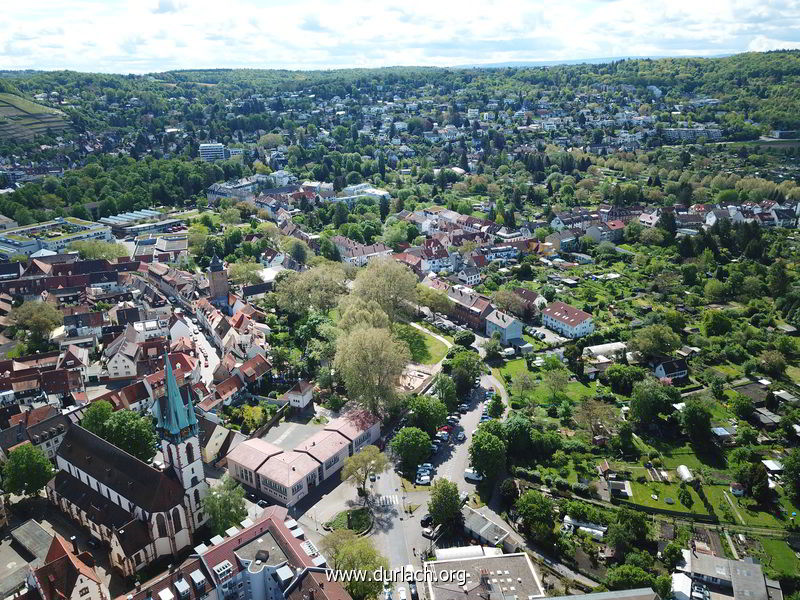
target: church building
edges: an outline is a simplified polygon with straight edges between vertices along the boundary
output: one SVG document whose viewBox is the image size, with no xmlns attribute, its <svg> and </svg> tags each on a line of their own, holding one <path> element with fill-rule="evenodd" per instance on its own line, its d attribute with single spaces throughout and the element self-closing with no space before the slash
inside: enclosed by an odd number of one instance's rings
<svg viewBox="0 0 800 600">
<path fill-rule="evenodd" d="M 191 385 L 178 386 L 170 362 L 165 356 L 165 384 L 162 394 L 153 404 L 163 462 L 146 463 L 78 425 L 73 425 L 68 431 L 56 455 L 57 475 L 49 482 L 47 492 L 50 500 L 66 514 L 89 530 L 92 536 L 103 542 L 109 552 L 111 565 L 128 577 L 151 562 L 164 556 L 177 555 L 192 545 L 193 534 L 208 520 L 202 509 L 202 501 L 208 490 L 203 468 L 197 421 L 194 411 Z"/>
</svg>

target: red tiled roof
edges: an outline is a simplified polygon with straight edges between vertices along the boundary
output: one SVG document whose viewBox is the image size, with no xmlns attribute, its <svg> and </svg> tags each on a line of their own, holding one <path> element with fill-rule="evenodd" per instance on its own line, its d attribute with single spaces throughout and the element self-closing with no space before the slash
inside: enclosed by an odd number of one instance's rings
<svg viewBox="0 0 800 600">
<path fill-rule="evenodd" d="M 573 327 L 592 317 L 592 315 L 586 312 L 561 302 L 552 302 L 546 306 L 542 313 L 571 327 Z"/>
</svg>

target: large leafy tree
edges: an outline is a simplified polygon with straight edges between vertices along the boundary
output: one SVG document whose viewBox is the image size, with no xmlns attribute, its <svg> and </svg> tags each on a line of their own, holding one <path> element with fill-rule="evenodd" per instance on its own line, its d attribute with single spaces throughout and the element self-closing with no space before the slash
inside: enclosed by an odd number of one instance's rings
<svg viewBox="0 0 800 600">
<path fill-rule="evenodd" d="M 448 407 L 441 401 L 437 398 L 426 395 L 418 395 L 412 397 L 407 404 L 410 411 L 410 421 L 412 425 L 421 429 L 431 436 L 435 434 L 436 430 L 446 422 Z"/>
<path fill-rule="evenodd" d="M 410 360 L 408 345 L 395 339 L 389 330 L 380 328 L 360 328 L 338 338 L 334 366 L 345 384 L 350 398 L 358 402 L 373 414 L 383 416 L 396 396 L 396 384 L 403 370 Z"/>
<path fill-rule="evenodd" d="M 10 451 L 7 462 L 3 465 L 3 487 L 6 492 L 18 495 L 34 496 L 38 494 L 52 477 L 54 473 L 52 464 L 42 450 L 29 443 L 26 443 Z"/>
<path fill-rule="evenodd" d="M 348 581 L 343 581 L 342 585 L 354 600 L 364 600 L 376 598 L 384 586 L 380 579 L 373 579 L 373 573 L 380 568 L 388 569 L 388 562 L 376 549 L 369 538 L 355 536 L 354 532 L 345 529 L 335 531 L 323 538 L 320 549 L 330 562 L 332 568 L 339 571 L 362 572 L 366 573 L 366 577 L 361 581 L 357 581 L 353 578 Z"/>
<path fill-rule="evenodd" d="M 529 490 L 523 494 L 516 500 L 515 507 L 520 518 L 524 529 L 530 538 L 547 542 L 553 538 L 553 530 L 555 525 L 554 508 L 553 502 L 536 490 Z"/>
<path fill-rule="evenodd" d="M 469 449 L 469 453 L 472 466 L 478 473 L 487 478 L 494 479 L 504 471 L 506 462 L 506 445 L 504 440 L 480 427 L 478 431 L 473 437 Z"/>
<path fill-rule="evenodd" d="M 47 340 L 51 331 L 63 323 L 63 314 L 50 303 L 34 301 L 27 301 L 11 310 L 10 319 L 16 330 L 30 332 L 30 340 L 37 347 Z"/>
<path fill-rule="evenodd" d="M 696 397 L 690 397 L 686 402 L 680 416 L 682 425 L 684 432 L 691 441 L 696 444 L 707 442 L 710 440 L 711 428 L 711 411 L 707 401 Z"/>
<path fill-rule="evenodd" d="M 791 499 L 795 502 L 800 502 L 800 448 L 794 448 L 788 456 L 783 460 L 784 469 L 783 478 L 785 490 Z"/>
<path fill-rule="evenodd" d="M 82 259 L 98 259 L 115 260 L 120 257 L 129 257 L 130 253 L 124 245 L 112 242 L 106 242 L 99 240 L 85 240 L 83 241 L 74 242 L 69 245 L 70 250 L 77 251 Z"/>
<path fill-rule="evenodd" d="M 479 355 L 475 352 L 468 350 L 461 350 L 450 360 L 451 372 L 451 376 L 456 386 L 456 391 L 459 396 L 464 396 L 471 388 L 475 379 L 480 376 L 483 370 L 483 364 Z"/>
<path fill-rule="evenodd" d="M 203 510 L 209 515 L 211 527 L 215 534 L 222 535 L 227 529 L 240 523 L 247 515 L 247 509 L 245 499 L 245 491 L 230 475 L 224 474 L 218 485 L 212 486 L 203 500 Z"/>
<path fill-rule="evenodd" d="M 353 285 L 353 293 L 367 301 L 373 300 L 379 304 L 390 319 L 394 321 L 404 314 L 411 312 L 416 301 L 416 288 L 418 279 L 410 269 L 401 263 L 392 259 L 387 258 L 372 260 L 367 266 L 358 273 Z"/>
<path fill-rule="evenodd" d="M 680 347 L 680 337 L 668 327 L 664 325 L 652 325 L 639 329 L 627 346 L 630 350 L 639 352 L 646 357 L 650 357 L 667 354 Z"/>
<path fill-rule="evenodd" d="M 349 481 L 361 489 L 365 489 L 368 478 L 372 475 L 377 475 L 383 472 L 388 468 L 389 462 L 385 454 L 381 453 L 379 449 L 373 445 L 368 445 L 358 452 L 346 459 L 342 468 L 341 478 L 345 481 Z"/>
<path fill-rule="evenodd" d="M 443 373 L 436 374 L 433 384 L 433 390 L 439 400 L 446 406 L 448 410 L 454 410 L 458 404 L 458 395 L 454 379 Z"/>
<path fill-rule="evenodd" d="M 429 513 L 431 514 L 434 524 L 450 528 L 454 527 L 462 521 L 461 504 L 458 488 L 455 483 L 443 478 L 439 478 L 433 484 L 428 505 Z"/>
<path fill-rule="evenodd" d="M 106 440 L 144 462 L 149 462 L 156 454 L 157 439 L 151 419 L 129 410 L 120 410 L 113 413 L 105 422 L 102 435 Z"/>
<path fill-rule="evenodd" d="M 646 514 L 626 508 L 622 508 L 617 512 L 616 519 L 609 527 L 607 537 L 608 543 L 613 546 L 619 551 L 624 553 L 631 549 L 639 546 L 649 538 L 649 531 Z"/>
<path fill-rule="evenodd" d="M 391 447 L 393 451 L 398 457 L 404 469 L 408 471 L 412 469 L 424 461 L 430 452 L 431 439 L 427 433 L 416 427 L 402 427 L 394 437 L 391 443 Z"/>
<path fill-rule="evenodd" d="M 655 422 L 661 414 L 665 412 L 670 404 L 679 401 L 680 393 L 674 388 L 662 384 L 654 378 L 649 378 L 634 385 L 630 407 L 630 419 L 638 427 L 643 427 Z"/>
<path fill-rule="evenodd" d="M 82 427 L 100 437 L 104 437 L 104 430 L 106 422 L 111 416 L 113 412 L 113 407 L 108 401 L 100 400 L 91 403 L 86 410 L 80 423 Z"/>
<path fill-rule="evenodd" d="M 278 279 L 276 285 L 276 298 L 278 306 L 285 311 L 301 315 L 312 309 L 327 312 L 336 306 L 340 298 L 347 292 L 346 283 L 346 277 L 343 267 L 336 263 L 325 263 L 313 267 L 309 270 L 298 273 L 290 272 Z"/>
</svg>

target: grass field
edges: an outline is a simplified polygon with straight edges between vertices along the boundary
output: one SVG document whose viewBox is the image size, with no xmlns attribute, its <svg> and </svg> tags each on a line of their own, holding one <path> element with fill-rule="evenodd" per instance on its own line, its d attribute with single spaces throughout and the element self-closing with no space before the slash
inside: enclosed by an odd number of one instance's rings
<svg viewBox="0 0 800 600">
<path fill-rule="evenodd" d="M 764 564 L 780 572 L 789 573 L 796 573 L 800 572 L 800 561 L 794 552 L 785 541 L 772 538 L 758 538 L 765 552 Z"/>
<path fill-rule="evenodd" d="M 394 328 L 395 336 L 404 341 L 408 344 L 413 362 L 426 365 L 435 364 L 442 360 L 447 352 L 447 348 L 445 344 L 428 334 L 418 329 L 407 324 L 397 324 Z"/>
<path fill-rule="evenodd" d="M 632 501 L 639 505 L 668 510 L 683 512 L 689 512 L 704 515 L 708 513 L 703 503 L 695 491 L 689 487 L 687 487 L 694 502 L 690 508 L 682 505 L 678 499 L 679 484 L 670 483 L 670 484 L 650 482 L 643 484 L 633 481 L 631 483 L 633 495 Z M 671 498 L 674 502 L 671 504 L 666 503 L 666 498 Z M 659 499 L 653 499 L 651 494 L 656 494 Z"/>
</svg>

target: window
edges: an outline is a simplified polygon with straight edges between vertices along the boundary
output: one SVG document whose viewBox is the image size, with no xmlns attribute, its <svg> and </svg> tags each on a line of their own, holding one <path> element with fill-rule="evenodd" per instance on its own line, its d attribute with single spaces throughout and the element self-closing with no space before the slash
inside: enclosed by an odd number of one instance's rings
<svg viewBox="0 0 800 600">
<path fill-rule="evenodd" d="M 186 446 L 187 462 L 190 463 L 194 462 L 194 452 L 193 445 L 189 442 Z"/>
<path fill-rule="evenodd" d="M 158 514 L 156 518 L 156 522 L 157 526 L 158 534 L 159 537 L 166 537 L 167 535 L 166 523 L 163 514 Z"/>
<path fill-rule="evenodd" d="M 199 505 L 201 501 L 199 490 L 195 489 L 194 492 L 194 500 L 196 505 Z"/>
<path fill-rule="evenodd" d="M 88 595 L 89 593 L 89 589 L 88 587 L 84 587 L 79 591 L 79 595 L 82 597 Z"/>
<path fill-rule="evenodd" d="M 174 508 L 172 513 L 172 517 L 174 528 L 176 532 L 183 528 L 179 508 Z"/>
<path fill-rule="evenodd" d="M 303 483 L 301 482 L 294 485 L 291 490 L 292 495 L 296 494 L 303 489 Z"/>
</svg>

